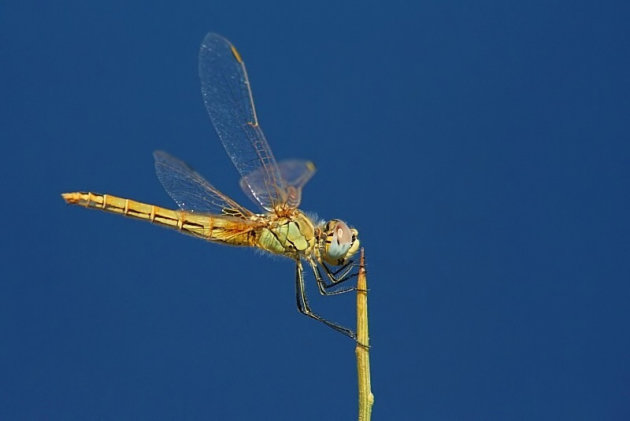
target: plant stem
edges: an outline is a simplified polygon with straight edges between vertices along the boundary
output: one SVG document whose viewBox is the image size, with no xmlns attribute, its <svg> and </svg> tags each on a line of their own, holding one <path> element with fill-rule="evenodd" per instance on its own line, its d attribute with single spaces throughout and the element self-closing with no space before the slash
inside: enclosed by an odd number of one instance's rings
<svg viewBox="0 0 630 421">
<path fill-rule="evenodd" d="M 359 421 L 370 421 L 374 397 L 371 390 L 370 372 L 369 351 L 368 317 L 367 304 L 367 279 L 365 267 L 364 249 L 361 249 L 359 273 L 357 283 L 357 345 L 355 351 L 357 360 L 358 382 Z"/>
</svg>

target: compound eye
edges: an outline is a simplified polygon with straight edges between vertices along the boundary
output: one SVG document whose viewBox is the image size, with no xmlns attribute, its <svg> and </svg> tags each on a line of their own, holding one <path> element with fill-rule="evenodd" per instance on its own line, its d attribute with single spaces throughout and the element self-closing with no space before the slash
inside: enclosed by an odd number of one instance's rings
<svg viewBox="0 0 630 421">
<path fill-rule="evenodd" d="M 327 253 L 330 258 L 337 259 L 342 258 L 350 248 L 354 240 L 352 231 L 343 221 L 335 221 L 336 224 L 330 233 L 329 236 L 330 243 L 328 245 Z"/>
<path fill-rule="evenodd" d="M 335 231 L 337 242 L 340 244 L 344 244 L 348 243 L 352 241 L 352 233 L 351 231 L 346 224 L 340 221 L 339 222 L 336 227 Z"/>
</svg>

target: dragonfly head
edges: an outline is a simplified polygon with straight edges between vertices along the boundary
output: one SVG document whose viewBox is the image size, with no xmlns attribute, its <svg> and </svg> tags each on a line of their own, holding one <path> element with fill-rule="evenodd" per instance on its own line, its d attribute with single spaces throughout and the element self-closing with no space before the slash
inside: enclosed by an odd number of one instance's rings
<svg viewBox="0 0 630 421">
<path fill-rule="evenodd" d="M 334 219 L 327 222 L 323 228 L 323 238 L 322 257 L 328 263 L 334 265 L 342 265 L 356 253 L 360 246 L 358 238 L 358 230 L 349 228 L 347 224 L 340 220 Z"/>
</svg>

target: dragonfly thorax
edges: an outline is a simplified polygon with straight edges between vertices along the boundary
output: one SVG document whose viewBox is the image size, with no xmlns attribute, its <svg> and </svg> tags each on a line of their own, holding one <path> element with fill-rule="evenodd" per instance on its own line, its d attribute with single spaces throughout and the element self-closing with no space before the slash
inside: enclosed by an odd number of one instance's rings
<svg viewBox="0 0 630 421">
<path fill-rule="evenodd" d="M 315 228 L 313 223 L 307 216 L 297 209 L 293 209 L 285 214 L 271 213 L 267 214 L 257 215 L 253 218 L 260 224 L 254 235 L 255 239 L 254 242 L 256 246 L 271 253 L 282 255 L 295 259 L 311 254 L 316 245 Z"/>
<path fill-rule="evenodd" d="M 356 253 L 360 247 L 360 243 L 358 239 L 358 232 L 355 228 L 350 228 L 347 224 L 340 220 L 334 219 L 326 223 L 320 228 L 321 232 L 320 241 L 320 253 L 323 260 L 328 263 L 334 265 L 342 265 Z"/>
</svg>

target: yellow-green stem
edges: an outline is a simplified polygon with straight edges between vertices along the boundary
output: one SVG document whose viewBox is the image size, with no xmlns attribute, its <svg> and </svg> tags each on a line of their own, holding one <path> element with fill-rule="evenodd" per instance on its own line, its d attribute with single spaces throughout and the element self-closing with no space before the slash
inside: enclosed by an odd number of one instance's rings
<svg viewBox="0 0 630 421">
<path fill-rule="evenodd" d="M 374 401 L 374 397 L 371 390 L 370 372 L 369 351 L 368 313 L 367 308 L 367 280 L 365 266 L 364 249 L 361 249 L 360 264 L 357 285 L 357 345 L 355 351 L 357 360 L 358 382 L 359 415 L 358 416 L 359 421 L 370 421 L 372 408 Z"/>
</svg>

